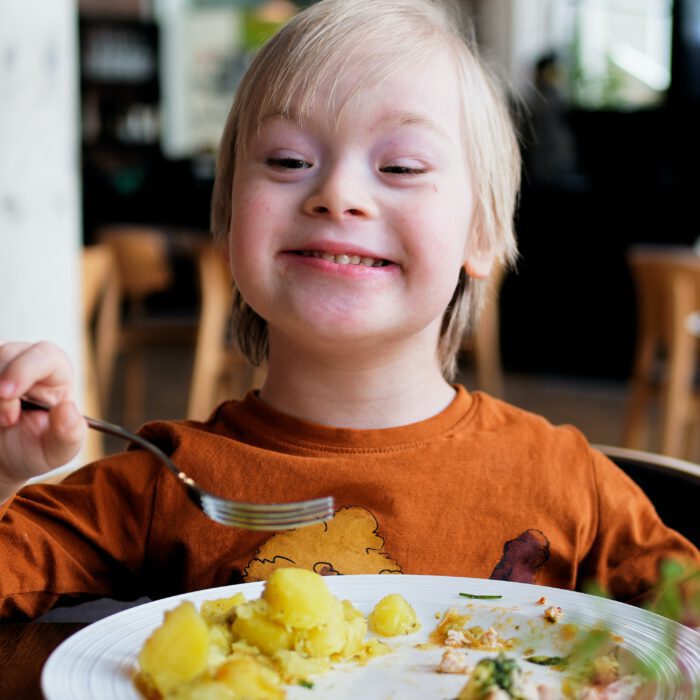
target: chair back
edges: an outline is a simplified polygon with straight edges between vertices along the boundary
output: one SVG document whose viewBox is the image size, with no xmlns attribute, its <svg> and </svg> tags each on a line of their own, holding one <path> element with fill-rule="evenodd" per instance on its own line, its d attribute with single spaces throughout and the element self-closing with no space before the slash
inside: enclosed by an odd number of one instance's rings
<svg viewBox="0 0 700 700">
<path fill-rule="evenodd" d="M 476 326 L 471 332 L 466 332 L 461 342 L 460 351 L 470 357 L 474 368 L 476 388 L 486 392 L 496 397 L 504 397 L 504 383 L 500 343 L 500 309 L 499 305 L 500 293 L 505 277 L 505 270 L 504 266 L 498 266 L 492 272 L 489 279 L 488 295 Z"/>
<path fill-rule="evenodd" d="M 627 257 L 636 288 L 638 316 L 638 326 L 640 333 L 652 335 L 661 343 L 670 344 L 675 330 L 674 319 L 674 286 L 682 304 L 675 307 L 689 313 L 700 308 L 700 257 L 690 247 L 639 245 L 629 249 Z"/>
<path fill-rule="evenodd" d="M 112 249 L 103 243 L 83 247 L 81 259 L 82 290 L 82 326 L 84 374 L 84 409 L 87 414 L 97 418 L 103 418 L 107 415 L 110 396 L 110 390 L 118 341 L 120 294 L 116 262 Z M 90 430 L 81 457 L 86 463 L 104 456 L 104 441 L 102 435 Z"/>
<path fill-rule="evenodd" d="M 99 232 L 99 241 L 112 248 L 119 271 L 120 281 L 124 296 L 137 308 L 149 294 L 166 290 L 172 284 L 172 273 L 168 253 L 168 240 L 167 233 L 161 229 L 142 226 L 115 226 L 104 226 Z"/>
<path fill-rule="evenodd" d="M 662 453 L 677 457 L 694 457 L 698 444 L 692 446 L 687 429 L 698 423 L 695 416 L 695 376 L 697 369 L 697 338 L 690 324 L 694 312 L 700 308 L 700 257 L 690 247 L 641 245 L 630 248 L 627 258 L 635 285 L 638 314 L 638 329 L 624 442 L 628 448 L 648 448 L 651 434 L 650 421 L 653 400 L 659 398 L 661 412 L 660 449 Z"/>
<path fill-rule="evenodd" d="M 229 398 L 241 398 L 249 389 L 261 386 L 265 375 L 265 369 L 251 367 L 231 337 L 231 315 L 233 295 L 233 280 L 229 264 L 220 248 L 213 244 L 202 248 L 199 257 L 199 272 L 201 305 L 192 378 L 187 413 L 188 419 L 205 420 L 218 403 Z"/>
<path fill-rule="evenodd" d="M 189 306 L 179 309 L 168 308 L 164 314 L 156 304 L 149 304 L 151 295 L 172 292 L 176 281 L 175 260 L 194 261 L 206 237 L 200 231 L 134 224 L 114 224 L 101 227 L 97 233 L 98 241 L 112 250 L 118 272 L 122 303 L 120 307 L 117 345 L 120 358 L 119 366 L 120 370 L 121 415 L 114 420 L 136 430 L 146 417 L 149 376 L 148 360 L 163 347 L 178 345 L 189 351 L 193 347 L 196 334 L 196 319 Z"/>
</svg>

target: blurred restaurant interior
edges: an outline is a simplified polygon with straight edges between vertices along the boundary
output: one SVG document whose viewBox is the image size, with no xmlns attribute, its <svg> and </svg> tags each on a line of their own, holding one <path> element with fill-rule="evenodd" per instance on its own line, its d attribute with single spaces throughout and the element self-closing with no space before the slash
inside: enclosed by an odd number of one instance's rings
<svg viewBox="0 0 700 700">
<path fill-rule="evenodd" d="M 25 0 L 0 7 L 0 258 L 0 291 L 3 299 L 0 338 L 51 339 L 68 348 L 83 373 L 86 411 L 133 427 L 150 418 L 204 417 L 219 396 L 241 392 L 261 379 L 224 346 L 226 301 L 230 280 L 210 255 L 208 227 L 216 148 L 236 84 L 257 46 L 288 17 L 309 2 L 278 0 Z M 484 57 L 509 86 L 524 156 L 523 185 L 516 224 L 521 256 L 516 270 L 506 274 L 475 337 L 465 339 L 462 379 L 554 420 L 577 424 L 593 442 L 639 447 L 700 461 L 693 431 L 667 440 L 660 432 L 663 425 L 699 422 L 693 399 L 695 365 L 677 394 L 662 393 L 670 381 L 671 339 L 681 326 L 694 363 L 696 293 L 692 280 L 680 291 L 685 276 L 655 287 L 656 310 L 650 311 L 641 297 L 643 274 L 631 263 L 658 249 L 689 272 L 700 236 L 700 168 L 700 3 L 696 0 L 462 0 Z M 649 405 L 654 427 L 647 438 L 631 423 L 630 407 L 640 410 L 651 395 L 663 400 Z M 638 359 L 643 330 L 658 334 L 660 357 Z M 678 310 L 670 302 L 685 293 L 689 309 L 673 329 Z M 221 384 L 223 367 L 235 366 L 237 374 Z M 671 401 L 678 410 L 671 419 L 663 414 Z M 646 328 L 655 313 L 660 329 Z"/>
</svg>

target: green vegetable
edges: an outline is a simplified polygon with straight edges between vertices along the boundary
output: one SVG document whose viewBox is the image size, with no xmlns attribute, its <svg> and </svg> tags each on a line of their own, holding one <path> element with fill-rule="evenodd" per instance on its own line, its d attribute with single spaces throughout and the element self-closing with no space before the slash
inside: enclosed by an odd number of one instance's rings
<svg viewBox="0 0 700 700">
<path fill-rule="evenodd" d="M 550 656 L 552 657 L 544 656 L 532 656 L 524 658 L 524 660 L 531 663 L 544 666 L 566 666 L 568 663 L 568 657 Z"/>
<path fill-rule="evenodd" d="M 313 682 L 312 682 L 305 680 L 300 680 L 298 684 L 299 685 L 305 688 L 309 689 L 313 689 L 314 685 Z"/>
<path fill-rule="evenodd" d="M 502 595 L 479 595 L 459 592 L 459 596 L 471 599 L 498 599 L 502 598 Z"/>
<path fill-rule="evenodd" d="M 501 652 L 494 661 L 494 667 L 493 678 L 496 685 L 512 695 L 514 675 L 519 672 L 519 668 L 515 659 L 506 658 Z"/>
<path fill-rule="evenodd" d="M 476 665 L 467 684 L 459 695 L 459 700 L 479 700 L 488 696 L 490 692 L 496 688 L 500 688 L 515 700 L 521 700 L 519 682 L 521 670 L 516 660 L 507 657 L 501 652 L 497 657 L 481 659 Z"/>
</svg>

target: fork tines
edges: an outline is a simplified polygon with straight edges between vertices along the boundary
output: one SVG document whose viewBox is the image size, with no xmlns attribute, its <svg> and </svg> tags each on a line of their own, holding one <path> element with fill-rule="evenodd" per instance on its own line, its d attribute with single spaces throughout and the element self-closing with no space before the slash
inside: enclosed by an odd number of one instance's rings
<svg viewBox="0 0 700 700">
<path fill-rule="evenodd" d="M 334 516 L 334 502 L 332 496 L 303 502 L 267 504 L 248 504 L 244 503 L 233 505 L 227 500 L 207 494 L 202 496 L 200 503 L 202 509 L 210 518 L 224 525 L 252 530 L 269 531 L 293 529 L 326 521 Z"/>
</svg>

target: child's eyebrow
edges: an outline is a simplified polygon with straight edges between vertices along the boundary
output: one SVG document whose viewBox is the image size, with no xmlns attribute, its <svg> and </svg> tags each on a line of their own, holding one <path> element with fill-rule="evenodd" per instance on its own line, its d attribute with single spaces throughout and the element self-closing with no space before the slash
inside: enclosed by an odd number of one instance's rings
<svg viewBox="0 0 700 700">
<path fill-rule="evenodd" d="M 406 126 L 412 126 L 416 125 L 425 127 L 432 131 L 443 140 L 450 141 L 448 134 L 443 127 L 426 116 L 419 114 L 407 112 L 390 112 L 379 120 L 375 126 L 375 130 L 394 130 Z"/>
<path fill-rule="evenodd" d="M 450 138 L 446 130 L 440 125 L 428 117 L 417 113 L 393 111 L 383 116 L 373 127 L 372 131 L 384 131 L 397 130 L 403 127 L 417 125 L 427 128 L 432 131 L 443 140 L 449 142 Z M 270 112 L 263 115 L 259 122 L 260 127 L 274 119 L 281 119 L 299 125 L 303 125 L 303 118 L 298 112 L 292 110 L 285 112 L 280 111 Z"/>
<path fill-rule="evenodd" d="M 274 119 L 279 119 L 290 122 L 294 124 L 300 125 L 304 122 L 302 117 L 296 110 L 290 110 L 284 111 L 280 110 L 278 111 L 268 112 L 262 115 L 259 121 L 261 126 Z"/>
</svg>

